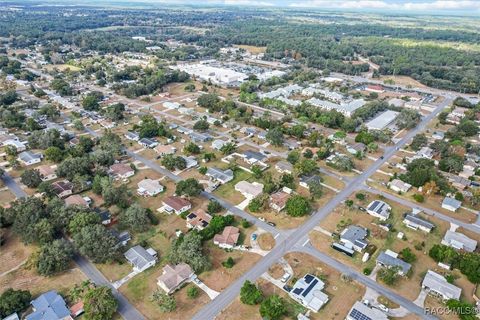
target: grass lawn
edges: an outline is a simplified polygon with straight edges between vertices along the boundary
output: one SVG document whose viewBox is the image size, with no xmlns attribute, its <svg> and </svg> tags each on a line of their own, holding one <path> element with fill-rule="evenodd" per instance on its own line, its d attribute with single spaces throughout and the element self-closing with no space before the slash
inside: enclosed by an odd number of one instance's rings
<svg viewBox="0 0 480 320">
<path fill-rule="evenodd" d="M 235 186 L 238 182 L 243 181 L 248 181 L 252 182 L 254 180 L 251 180 L 252 176 L 251 174 L 241 169 L 237 169 L 234 174 L 235 176 L 233 180 L 219 187 L 214 193 L 227 200 L 232 202 L 233 204 L 237 204 L 244 200 L 244 196 L 235 190 Z"/>
</svg>

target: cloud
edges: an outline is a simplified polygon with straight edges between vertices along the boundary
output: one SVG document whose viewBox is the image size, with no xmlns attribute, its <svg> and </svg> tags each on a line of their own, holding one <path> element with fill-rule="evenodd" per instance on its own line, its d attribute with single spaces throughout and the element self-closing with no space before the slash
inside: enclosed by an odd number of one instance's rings
<svg viewBox="0 0 480 320">
<path fill-rule="evenodd" d="M 424 1 L 396 3 L 388 2 L 384 0 L 361 0 L 357 1 L 353 0 L 305 0 L 307 1 L 294 2 L 289 5 L 293 7 L 305 7 L 326 8 L 349 9 L 384 9 L 407 10 L 411 11 L 418 10 L 480 10 L 480 1 L 468 0 L 448 0 Z"/>
<path fill-rule="evenodd" d="M 226 5 L 230 5 L 249 6 L 274 6 L 275 4 L 271 2 L 263 1 L 243 0 L 225 0 L 222 2 Z"/>
</svg>

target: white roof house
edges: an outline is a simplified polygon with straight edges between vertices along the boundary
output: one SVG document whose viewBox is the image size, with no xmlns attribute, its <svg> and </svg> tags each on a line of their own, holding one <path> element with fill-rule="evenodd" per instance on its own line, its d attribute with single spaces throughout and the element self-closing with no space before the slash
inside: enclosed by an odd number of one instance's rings
<svg viewBox="0 0 480 320">
<path fill-rule="evenodd" d="M 138 188 L 137 191 L 139 195 L 148 196 L 154 196 L 160 193 L 164 190 L 164 187 L 160 184 L 158 180 L 153 180 L 148 178 L 143 180 L 142 180 L 137 184 Z"/>
<path fill-rule="evenodd" d="M 435 226 L 431 223 L 418 217 L 417 215 L 411 214 L 406 214 L 404 218 L 403 223 L 408 227 L 412 229 L 417 230 L 419 229 L 425 232 L 431 232 L 431 231 Z"/>
<path fill-rule="evenodd" d="M 340 237 L 340 242 L 345 246 L 356 251 L 360 252 L 364 250 L 368 245 L 368 241 L 367 243 L 366 238 L 368 233 L 368 229 L 364 228 L 354 225 L 350 225 L 341 232 Z"/>
<path fill-rule="evenodd" d="M 374 200 L 368 205 L 366 209 L 369 214 L 380 219 L 380 220 L 384 221 L 388 219 L 390 215 L 391 207 L 386 203 L 380 200 Z"/>
<path fill-rule="evenodd" d="M 372 308 L 362 303 L 363 302 L 356 301 L 350 310 L 346 318 L 346 320 L 388 320 L 388 317 L 383 312 L 378 309 L 374 308 Z"/>
<path fill-rule="evenodd" d="M 251 183 L 247 181 L 239 181 L 235 186 L 235 190 L 241 193 L 245 196 L 244 197 L 248 199 L 252 199 L 260 195 L 263 191 L 263 189 L 264 185 L 260 183 L 256 182 Z"/>
<path fill-rule="evenodd" d="M 227 142 L 223 140 L 217 139 L 218 140 L 214 140 L 211 145 L 213 149 L 217 150 L 221 150 L 221 149 Z"/>
<path fill-rule="evenodd" d="M 294 285 L 289 293 L 290 297 L 297 301 L 307 308 L 314 312 L 318 312 L 329 300 L 328 296 L 322 291 L 325 287 L 325 283 L 318 278 L 310 274 L 306 274 L 303 278 L 299 279 Z"/>
<path fill-rule="evenodd" d="M 461 201 L 459 201 L 453 198 L 449 197 L 445 197 L 442 202 L 442 208 L 454 212 L 460 208 L 461 206 Z"/>
<path fill-rule="evenodd" d="M 452 299 L 459 300 L 461 295 L 462 289 L 450 283 L 441 275 L 433 271 L 428 270 L 422 283 L 422 288 L 430 293 L 430 294 L 441 297 L 444 300 L 448 300 Z"/>
<path fill-rule="evenodd" d="M 134 271 L 141 272 L 155 265 L 157 260 L 157 253 L 152 248 L 146 249 L 138 245 L 131 248 L 123 254 L 125 257 L 133 267 Z"/>
<path fill-rule="evenodd" d="M 408 263 L 398 258 L 398 254 L 390 250 L 386 250 L 388 251 L 382 251 L 377 258 L 376 261 L 377 264 L 387 268 L 398 268 L 398 274 L 402 275 L 403 276 L 407 274 L 411 268 L 411 264 Z"/>
<path fill-rule="evenodd" d="M 465 235 L 461 233 L 449 230 L 448 229 L 444 237 L 441 242 L 441 244 L 451 247 L 458 250 L 463 250 L 469 252 L 474 252 L 477 246 L 477 241 L 468 237 Z"/>
<path fill-rule="evenodd" d="M 163 106 L 168 109 L 179 109 L 181 106 L 182 105 L 176 102 L 167 101 L 163 103 Z"/>
<path fill-rule="evenodd" d="M 207 169 L 206 176 L 210 177 L 212 180 L 217 181 L 223 184 L 233 180 L 234 176 L 232 169 L 222 170 L 218 168 L 212 167 Z"/>
<path fill-rule="evenodd" d="M 388 183 L 388 187 L 392 190 L 396 192 L 398 192 L 405 193 L 409 191 L 412 186 L 412 185 L 402 181 L 403 180 L 398 179 L 394 179 Z"/>
<path fill-rule="evenodd" d="M 32 165 L 38 163 L 40 163 L 43 157 L 44 156 L 40 153 L 34 153 L 30 151 L 23 151 L 25 152 L 21 152 L 18 156 L 19 160 L 25 165 Z"/>
<path fill-rule="evenodd" d="M 399 112 L 394 111 L 390 110 L 387 110 L 365 124 L 368 129 L 371 130 L 382 130 L 384 129 L 394 122 L 397 117 L 399 113 Z"/>
</svg>

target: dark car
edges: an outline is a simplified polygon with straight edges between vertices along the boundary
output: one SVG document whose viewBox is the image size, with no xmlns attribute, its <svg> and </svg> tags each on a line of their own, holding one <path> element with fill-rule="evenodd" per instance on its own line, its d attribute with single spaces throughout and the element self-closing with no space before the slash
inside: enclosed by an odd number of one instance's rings
<svg viewBox="0 0 480 320">
<path fill-rule="evenodd" d="M 273 227 L 274 227 L 277 225 L 273 222 L 267 222 L 267 224 Z"/>
</svg>

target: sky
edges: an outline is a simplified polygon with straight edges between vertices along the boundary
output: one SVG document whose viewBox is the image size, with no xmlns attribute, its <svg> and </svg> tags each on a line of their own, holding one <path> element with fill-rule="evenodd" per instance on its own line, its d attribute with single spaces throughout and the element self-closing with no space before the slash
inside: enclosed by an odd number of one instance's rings
<svg viewBox="0 0 480 320">
<path fill-rule="evenodd" d="M 447 13 L 453 11 L 478 12 L 480 16 L 480 0 L 204 0 L 200 1 L 176 0 L 150 0 L 149 2 L 167 3 L 176 4 L 213 4 L 234 5 L 257 6 L 265 6 L 272 7 L 276 6 L 287 7 L 312 7 L 320 9 L 352 9 L 381 10 L 421 11 L 443 11 Z"/>
</svg>

